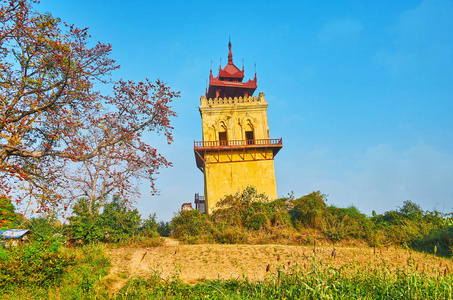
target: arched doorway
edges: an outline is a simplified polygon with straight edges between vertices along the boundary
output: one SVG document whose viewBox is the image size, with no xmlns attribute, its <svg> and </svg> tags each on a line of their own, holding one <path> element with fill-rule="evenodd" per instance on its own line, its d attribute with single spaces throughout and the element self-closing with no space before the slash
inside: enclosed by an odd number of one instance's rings
<svg viewBox="0 0 453 300">
<path fill-rule="evenodd" d="M 255 139 L 253 125 L 248 120 L 247 125 L 245 131 L 245 137 L 247 145 L 255 144 Z"/>
<path fill-rule="evenodd" d="M 224 123 L 222 121 L 220 124 L 218 135 L 218 139 L 220 143 L 221 146 L 227 146 L 228 144 L 228 138 L 227 129 Z"/>
</svg>

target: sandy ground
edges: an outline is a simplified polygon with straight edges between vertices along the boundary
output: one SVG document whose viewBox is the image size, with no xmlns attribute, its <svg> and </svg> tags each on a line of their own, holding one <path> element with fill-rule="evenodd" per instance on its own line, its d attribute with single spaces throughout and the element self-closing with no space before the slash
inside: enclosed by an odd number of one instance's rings
<svg viewBox="0 0 453 300">
<path fill-rule="evenodd" d="M 333 246 L 315 248 L 307 246 L 268 245 L 222 245 L 218 244 L 196 245 L 180 245 L 178 241 L 166 238 L 163 247 L 147 248 L 121 248 L 108 250 L 112 263 L 110 274 L 105 278 L 112 292 L 118 291 L 131 278 L 135 276 L 145 277 L 156 273 L 164 279 L 176 277 L 187 283 L 195 283 L 202 280 L 242 278 L 246 277 L 249 280 L 263 280 L 267 273 L 266 270 L 269 264 L 270 273 L 278 268 L 287 268 L 296 264 L 302 268 L 309 269 L 315 252 L 317 261 L 323 265 L 328 265 L 334 267 L 357 262 L 359 266 L 364 266 L 372 268 L 386 265 L 393 269 L 411 266 L 421 272 L 431 273 L 435 276 L 446 272 L 453 272 L 453 261 L 398 248 L 342 247 L 336 247 L 336 257 L 332 257 Z"/>
</svg>

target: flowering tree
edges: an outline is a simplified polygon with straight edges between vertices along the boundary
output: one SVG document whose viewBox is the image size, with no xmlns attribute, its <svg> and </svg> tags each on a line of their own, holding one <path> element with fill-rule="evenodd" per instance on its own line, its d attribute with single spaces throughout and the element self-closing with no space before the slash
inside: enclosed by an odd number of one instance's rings
<svg viewBox="0 0 453 300">
<path fill-rule="evenodd" d="M 172 99 L 180 95 L 158 80 L 154 83 L 147 80 L 143 82 L 122 81 L 112 82 L 107 77 L 119 67 L 110 57 L 111 45 L 99 43 L 92 47 L 88 45 L 89 36 L 86 30 L 65 23 L 49 14 L 41 14 L 35 11 L 29 1 L 23 0 L 4 1 L 0 9 L 0 194 L 10 195 L 19 203 L 28 196 L 33 197 L 44 208 L 61 204 L 77 194 L 68 194 L 67 189 L 71 182 L 82 179 L 82 173 L 91 174 L 95 169 L 115 183 L 116 194 L 130 191 L 130 177 L 137 176 L 149 179 L 154 192 L 153 176 L 161 166 L 171 165 L 154 148 L 142 141 L 142 133 L 147 130 L 162 132 L 170 144 L 172 140 L 170 118 L 176 115 L 170 105 Z M 112 85 L 112 94 L 105 95 L 93 88 L 96 83 Z M 96 191 L 99 191 L 99 181 L 95 180 Z M 112 190 L 111 186 L 104 186 L 108 192 Z M 74 168 L 74 163 L 84 170 Z"/>
<path fill-rule="evenodd" d="M 6 197 L 2 196 L 0 196 L 0 230 L 14 228 L 16 224 L 17 218 L 14 207 L 11 203 L 10 199 Z"/>
</svg>

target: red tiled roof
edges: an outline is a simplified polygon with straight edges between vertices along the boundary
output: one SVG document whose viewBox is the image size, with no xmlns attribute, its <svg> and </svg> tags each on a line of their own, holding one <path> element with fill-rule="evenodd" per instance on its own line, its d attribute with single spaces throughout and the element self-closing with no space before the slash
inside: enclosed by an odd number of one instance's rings
<svg viewBox="0 0 453 300">
<path fill-rule="evenodd" d="M 242 82 L 244 77 L 244 69 L 241 70 L 234 65 L 233 60 L 231 49 L 231 40 L 228 45 L 229 47 L 228 63 L 223 69 L 219 68 L 219 74 L 217 77 L 213 77 L 211 69 L 209 84 L 209 89 L 206 96 L 208 98 L 215 98 L 219 93 L 219 97 L 253 96 L 252 95 L 257 87 L 257 82 L 256 73 L 254 79 L 246 82 Z"/>
<path fill-rule="evenodd" d="M 219 77 L 224 78 L 238 78 L 242 79 L 240 80 L 241 82 L 244 77 L 244 73 L 231 62 L 232 63 L 228 63 L 223 70 L 221 68 L 219 71 Z"/>
</svg>

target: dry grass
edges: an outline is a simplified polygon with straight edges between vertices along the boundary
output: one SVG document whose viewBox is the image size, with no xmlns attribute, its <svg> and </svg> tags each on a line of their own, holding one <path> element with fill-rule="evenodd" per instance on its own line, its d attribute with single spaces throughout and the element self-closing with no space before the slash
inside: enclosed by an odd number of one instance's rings
<svg viewBox="0 0 453 300">
<path fill-rule="evenodd" d="M 112 266 L 110 274 L 105 278 L 112 292 L 117 291 L 132 277 L 145 277 L 157 272 L 164 279 L 178 278 L 182 281 L 188 283 L 194 283 L 205 280 L 222 279 L 237 279 L 246 278 L 251 281 L 263 281 L 268 274 L 265 269 L 270 265 L 270 272 L 274 272 L 278 269 L 283 270 L 288 270 L 296 264 L 299 268 L 309 270 L 313 267 L 316 259 L 316 267 L 322 269 L 348 266 L 348 272 L 357 272 L 363 269 L 380 269 L 385 266 L 391 272 L 398 270 L 415 271 L 433 276 L 439 276 L 453 271 L 453 261 L 394 247 L 382 248 L 336 246 L 336 258 L 331 257 L 333 246 L 302 246 L 280 245 L 225 245 L 215 244 L 193 245 L 179 245 L 177 241 L 168 238 L 162 247 L 148 248 L 122 248 L 109 250 Z"/>
</svg>

